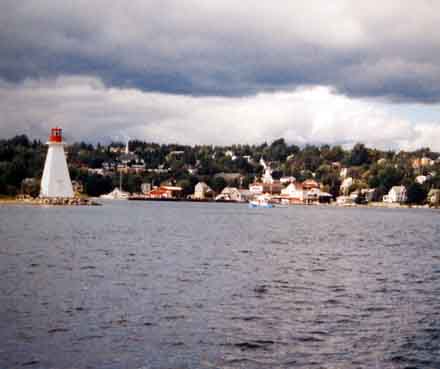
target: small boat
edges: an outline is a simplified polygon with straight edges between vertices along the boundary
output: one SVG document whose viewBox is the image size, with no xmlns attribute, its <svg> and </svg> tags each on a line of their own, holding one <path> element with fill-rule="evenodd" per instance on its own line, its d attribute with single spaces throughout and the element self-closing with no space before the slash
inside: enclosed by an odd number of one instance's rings
<svg viewBox="0 0 440 369">
<path fill-rule="evenodd" d="M 274 206 L 274 205 L 270 203 L 268 198 L 265 196 L 260 196 L 253 200 L 249 201 L 249 207 L 252 208 L 273 208 Z"/>
<path fill-rule="evenodd" d="M 129 193 L 122 191 L 118 188 L 115 188 L 113 191 L 107 194 L 102 195 L 99 197 L 103 199 L 118 200 L 128 200 L 129 196 Z"/>
<path fill-rule="evenodd" d="M 113 191 L 107 194 L 104 194 L 100 196 L 101 199 L 116 200 L 128 200 L 130 195 L 131 194 L 122 190 L 122 171 L 119 178 L 119 188 L 115 187 Z"/>
</svg>

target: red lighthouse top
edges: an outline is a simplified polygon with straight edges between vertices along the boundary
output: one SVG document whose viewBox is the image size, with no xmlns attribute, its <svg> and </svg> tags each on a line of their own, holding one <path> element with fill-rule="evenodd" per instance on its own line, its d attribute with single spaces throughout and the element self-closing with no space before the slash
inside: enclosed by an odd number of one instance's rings
<svg viewBox="0 0 440 369">
<path fill-rule="evenodd" d="M 57 142 L 61 143 L 62 141 L 62 129 L 60 128 L 52 128 L 51 131 L 51 133 L 49 137 L 49 142 Z"/>
</svg>

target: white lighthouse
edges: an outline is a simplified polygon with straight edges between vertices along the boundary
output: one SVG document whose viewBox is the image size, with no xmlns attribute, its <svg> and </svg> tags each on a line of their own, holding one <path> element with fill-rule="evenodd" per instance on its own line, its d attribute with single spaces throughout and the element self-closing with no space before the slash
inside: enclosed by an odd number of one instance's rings
<svg viewBox="0 0 440 369">
<path fill-rule="evenodd" d="M 52 128 L 50 137 L 48 143 L 47 141 L 48 149 L 41 184 L 40 197 L 48 198 L 69 198 L 74 197 L 74 194 L 65 156 L 64 145 L 62 138 L 62 132 L 61 128 Z"/>
</svg>

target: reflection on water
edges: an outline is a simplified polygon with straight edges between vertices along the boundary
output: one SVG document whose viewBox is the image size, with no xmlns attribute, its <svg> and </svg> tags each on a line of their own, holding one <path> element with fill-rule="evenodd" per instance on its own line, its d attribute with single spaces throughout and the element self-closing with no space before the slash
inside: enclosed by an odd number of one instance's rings
<svg viewBox="0 0 440 369">
<path fill-rule="evenodd" d="M 274 209 L 248 209 L 246 205 L 214 204 L 113 202 L 101 207 L 47 208 L 13 206 L 0 208 L 0 368 L 411 368 L 440 368 L 440 213 L 428 210 L 352 209 L 293 207 Z"/>
</svg>

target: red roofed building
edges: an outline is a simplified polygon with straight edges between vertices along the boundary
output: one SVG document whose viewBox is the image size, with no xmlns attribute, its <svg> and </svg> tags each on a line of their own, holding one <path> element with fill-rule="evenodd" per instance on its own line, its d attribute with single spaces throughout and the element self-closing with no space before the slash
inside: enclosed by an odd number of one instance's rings
<svg viewBox="0 0 440 369">
<path fill-rule="evenodd" d="M 319 183 L 312 179 L 308 179 L 303 182 L 302 185 L 304 189 L 304 190 L 319 189 L 320 187 Z"/>
<path fill-rule="evenodd" d="M 168 199 L 179 198 L 181 193 L 182 189 L 181 187 L 171 186 L 160 186 L 162 187 L 157 187 L 152 189 L 148 194 L 148 197 L 152 198 L 161 199 Z"/>
</svg>

